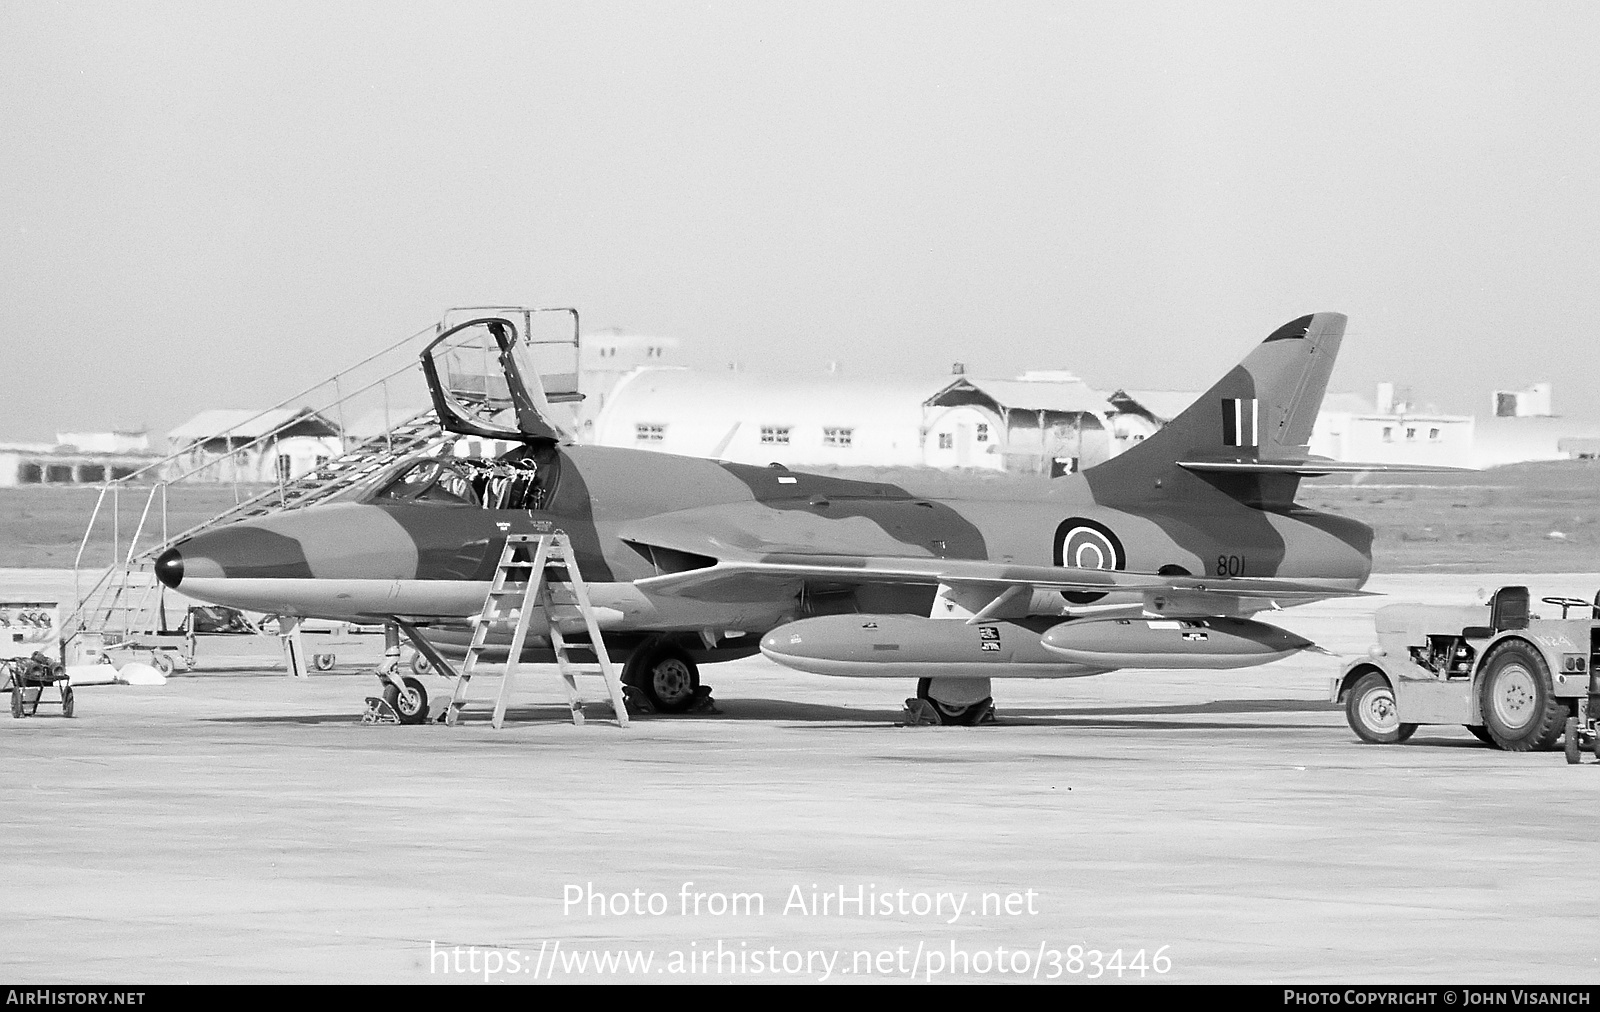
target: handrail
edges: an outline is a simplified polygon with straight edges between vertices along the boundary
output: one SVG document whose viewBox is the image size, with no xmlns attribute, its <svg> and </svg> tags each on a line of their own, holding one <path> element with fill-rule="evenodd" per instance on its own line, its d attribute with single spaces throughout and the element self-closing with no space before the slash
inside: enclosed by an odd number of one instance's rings
<svg viewBox="0 0 1600 1012">
<path fill-rule="evenodd" d="M 292 402 L 307 397 L 322 387 L 385 355 L 395 351 L 433 331 L 435 326 L 430 325 L 336 373 L 225 429 L 213 434 L 211 438 L 223 437 L 273 412 L 289 406 Z M 132 484 L 134 479 L 170 463 L 187 452 L 193 444 L 189 445 L 108 484 Z M 402 374 L 413 367 L 415 363 L 409 364 L 346 396 L 353 397 L 377 384 Z M 254 445 L 262 436 L 231 451 L 235 452 Z M 282 431 L 281 427 L 267 436 Z"/>
</svg>

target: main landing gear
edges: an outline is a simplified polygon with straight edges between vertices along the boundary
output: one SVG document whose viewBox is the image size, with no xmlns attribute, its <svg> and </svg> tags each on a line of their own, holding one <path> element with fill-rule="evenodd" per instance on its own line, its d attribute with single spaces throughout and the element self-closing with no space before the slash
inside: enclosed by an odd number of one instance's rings
<svg viewBox="0 0 1600 1012">
<path fill-rule="evenodd" d="M 973 726 L 984 723 L 993 723 L 995 719 L 990 679 L 924 678 L 918 680 L 917 696 L 905 701 L 905 723 L 910 726 L 941 725 Z"/>
<path fill-rule="evenodd" d="M 631 711 L 649 713 L 716 713 L 710 688 L 701 685 L 697 666 L 685 651 L 671 642 L 656 640 L 647 642 L 631 653 L 623 668 L 621 678 Z"/>
</svg>

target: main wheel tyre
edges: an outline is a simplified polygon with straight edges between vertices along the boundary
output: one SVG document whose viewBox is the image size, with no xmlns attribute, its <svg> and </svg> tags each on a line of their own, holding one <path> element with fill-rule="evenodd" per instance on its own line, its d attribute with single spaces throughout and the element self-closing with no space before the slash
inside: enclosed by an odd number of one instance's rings
<svg viewBox="0 0 1600 1012">
<path fill-rule="evenodd" d="M 1539 651 L 1519 640 L 1507 640 L 1494 647 L 1484 660 L 1479 699 L 1485 728 L 1494 744 L 1507 751 L 1549 750 L 1561 736 L 1568 713 L 1566 708 L 1554 695 L 1549 671 Z"/>
<path fill-rule="evenodd" d="M 156 650 L 152 658 L 153 666 L 164 676 L 171 676 L 175 669 L 175 663 L 171 655 L 164 651 Z"/>
<path fill-rule="evenodd" d="M 384 691 L 384 699 L 396 713 L 401 724 L 420 724 L 426 722 L 428 714 L 428 699 L 426 689 L 419 680 L 407 676 L 404 680 L 405 691 L 401 691 L 392 684 L 386 684 Z"/>
<path fill-rule="evenodd" d="M 1476 739 L 1487 744 L 1494 745 L 1494 742 L 1483 725 L 1463 725 Z"/>
<path fill-rule="evenodd" d="M 937 712 L 941 725 L 974 726 L 982 722 L 993 710 L 993 697 L 986 697 L 970 704 L 958 705 L 944 702 L 931 695 L 932 678 L 920 678 L 917 684 L 917 698 L 931 703 Z"/>
<path fill-rule="evenodd" d="M 24 716 L 23 697 L 23 689 L 19 687 L 13 689 L 11 695 L 11 711 L 13 718 L 20 718 Z"/>
<path fill-rule="evenodd" d="M 1386 677 L 1373 670 L 1359 678 L 1346 695 L 1346 715 L 1349 726 L 1363 741 L 1376 744 L 1391 744 L 1406 741 L 1414 732 L 1418 725 L 1401 723 L 1394 691 Z"/>
<path fill-rule="evenodd" d="M 74 717 L 75 707 L 75 698 L 74 693 L 71 687 L 67 686 L 62 691 L 62 712 L 64 717 L 69 718 Z"/>
<path fill-rule="evenodd" d="M 313 666 L 315 670 L 323 672 L 330 671 L 335 667 L 336 661 L 336 655 L 332 653 L 320 653 L 313 656 Z"/>
<path fill-rule="evenodd" d="M 1564 731 L 1565 742 L 1564 747 L 1565 757 L 1568 764 L 1579 764 L 1581 760 L 1577 718 L 1575 716 L 1567 718 Z"/>
<path fill-rule="evenodd" d="M 421 675 L 429 674 L 432 670 L 432 665 L 426 657 L 420 653 L 415 653 L 410 660 L 410 667 L 414 674 Z"/>
<path fill-rule="evenodd" d="M 624 681 L 641 689 L 657 713 L 675 713 L 687 711 L 693 703 L 700 684 L 697 665 L 677 647 L 661 646 L 630 657 L 624 676 Z"/>
</svg>

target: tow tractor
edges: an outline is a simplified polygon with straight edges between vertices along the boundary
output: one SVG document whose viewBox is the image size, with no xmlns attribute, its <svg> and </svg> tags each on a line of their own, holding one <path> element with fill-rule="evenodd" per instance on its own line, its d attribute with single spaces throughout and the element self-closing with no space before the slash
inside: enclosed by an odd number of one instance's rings
<svg viewBox="0 0 1600 1012">
<path fill-rule="evenodd" d="M 1564 737 L 1567 762 L 1578 763 L 1585 749 L 1600 757 L 1596 720 L 1600 713 L 1600 592 L 1592 602 L 1574 598 L 1544 596 L 1543 603 L 1561 608 L 1561 619 L 1530 614 L 1530 593 L 1526 586 L 1500 587 L 1486 605 L 1464 607 L 1399 604 L 1379 608 L 1375 617 L 1378 642 L 1363 658 L 1347 663 L 1332 684 L 1332 701 L 1344 704 L 1348 724 L 1363 741 L 1379 744 L 1403 743 L 1422 724 L 1461 724 L 1482 741 L 1508 751 L 1548 750 Z"/>
</svg>

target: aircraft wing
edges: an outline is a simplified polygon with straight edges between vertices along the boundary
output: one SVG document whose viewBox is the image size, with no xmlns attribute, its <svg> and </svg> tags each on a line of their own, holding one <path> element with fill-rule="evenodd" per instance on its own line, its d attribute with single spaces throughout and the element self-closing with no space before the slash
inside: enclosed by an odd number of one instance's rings
<svg viewBox="0 0 1600 1012">
<path fill-rule="evenodd" d="M 1371 596 L 1367 593 L 1311 583 L 1261 578 L 1216 578 L 1167 576 L 1123 571 L 1045 566 L 1022 566 L 978 560 L 928 558 L 809 555 L 768 555 L 759 559 L 724 560 L 707 567 L 636 580 L 634 585 L 648 592 L 708 600 L 733 600 L 751 592 L 811 582 L 842 585 L 884 584 L 941 585 L 977 591 L 991 601 L 1014 596 L 1022 589 L 1109 593 L 1122 592 L 1142 594 L 1153 610 L 1203 614 L 1262 610 L 1335 597 Z"/>
</svg>

